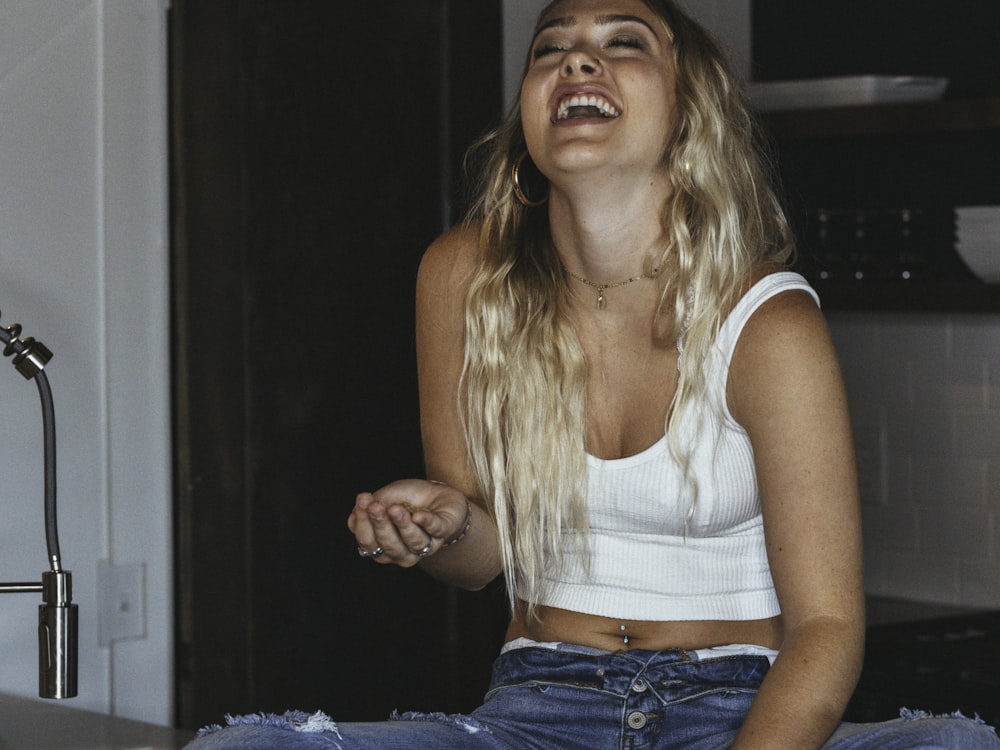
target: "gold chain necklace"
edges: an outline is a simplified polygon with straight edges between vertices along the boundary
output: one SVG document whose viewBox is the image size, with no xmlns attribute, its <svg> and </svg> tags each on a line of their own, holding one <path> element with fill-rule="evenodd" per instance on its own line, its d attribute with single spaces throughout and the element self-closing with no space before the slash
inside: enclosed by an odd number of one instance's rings
<svg viewBox="0 0 1000 750">
<path fill-rule="evenodd" d="M 606 300 L 604 294 L 604 290 L 625 286 L 643 279 L 654 279 L 659 272 L 659 268 L 654 268 L 651 274 L 644 273 L 618 282 L 602 283 L 593 282 L 564 268 L 565 272 L 575 279 L 597 290 L 598 294 L 596 304 L 597 309 L 604 309 L 606 306 Z"/>
</svg>

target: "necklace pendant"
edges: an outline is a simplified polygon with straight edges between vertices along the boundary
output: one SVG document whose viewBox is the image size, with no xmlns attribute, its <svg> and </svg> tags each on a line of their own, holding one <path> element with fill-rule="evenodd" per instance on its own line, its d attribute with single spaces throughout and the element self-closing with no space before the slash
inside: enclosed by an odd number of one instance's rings
<svg viewBox="0 0 1000 750">
<path fill-rule="evenodd" d="M 603 310 L 606 306 L 606 302 L 603 289 L 599 289 L 598 294 L 596 306 L 598 310 Z"/>
</svg>

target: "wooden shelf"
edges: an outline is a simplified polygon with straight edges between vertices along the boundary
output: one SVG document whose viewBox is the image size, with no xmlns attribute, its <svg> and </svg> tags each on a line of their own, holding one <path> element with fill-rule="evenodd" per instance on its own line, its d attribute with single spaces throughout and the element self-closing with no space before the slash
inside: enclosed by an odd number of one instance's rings
<svg viewBox="0 0 1000 750">
<path fill-rule="evenodd" d="M 948 186 L 948 193 L 929 191 L 941 205 L 956 205 L 947 200 L 981 200 L 996 202 L 992 173 L 973 169 L 969 147 L 955 148 L 972 138 L 974 149 L 984 149 L 982 164 L 993 164 L 1000 144 L 1000 96 L 925 102 L 778 111 L 760 115 L 781 148 L 795 155 L 800 170 L 807 163 L 811 175 L 824 174 L 824 179 L 807 184 L 811 201 L 824 201 L 831 190 L 842 199 L 845 191 L 853 191 L 851 179 L 867 188 L 856 200 L 871 201 L 872 188 L 858 166 L 858 160 L 844 154 L 863 154 L 857 158 L 880 164 L 880 174 L 900 174 L 900 179 L 921 181 L 926 175 L 909 170 L 911 153 L 938 154 L 936 147 L 950 148 L 951 160 L 939 160 L 927 168 L 927 180 L 934 180 L 933 187 Z M 940 280 L 903 281 L 845 280 L 813 282 L 827 310 L 952 313 L 1000 313 L 1000 284 L 986 284 L 942 271 Z M 879 184 L 883 189 L 877 200 L 892 200 L 898 187 Z M 970 190 L 962 179 L 970 173 L 975 187 Z M 913 195 L 900 187 L 900 194 Z"/>
<path fill-rule="evenodd" d="M 911 282 L 897 281 L 880 281 L 836 282 L 810 281 L 820 296 L 824 309 L 831 311 L 966 313 L 1000 313 L 1000 285 L 986 284 L 978 282 L 930 281 Z"/>
<path fill-rule="evenodd" d="M 762 120 L 768 124 L 779 139 L 800 139 L 889 135 L 909 133 L 940 133 L 996 129 L 1000 132 L 1000 96 L 962 100 L 842 107 L 819 109 L 781 111 L 761 114 Z"/>
</svg>

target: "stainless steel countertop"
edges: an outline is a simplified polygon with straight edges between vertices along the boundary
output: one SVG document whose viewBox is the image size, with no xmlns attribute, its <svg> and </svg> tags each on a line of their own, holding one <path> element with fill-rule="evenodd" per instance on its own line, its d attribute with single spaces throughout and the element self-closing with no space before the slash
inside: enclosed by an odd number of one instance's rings
<svg viewBox="0 0 1000 750">
<path fill-rule="evenodd" d="M 43 701 L 5 695 L 0 695 L 0 750 L 179 750 L 193 738 L 194 733 L 72 708 L 72 701 Z"/>
</svg>

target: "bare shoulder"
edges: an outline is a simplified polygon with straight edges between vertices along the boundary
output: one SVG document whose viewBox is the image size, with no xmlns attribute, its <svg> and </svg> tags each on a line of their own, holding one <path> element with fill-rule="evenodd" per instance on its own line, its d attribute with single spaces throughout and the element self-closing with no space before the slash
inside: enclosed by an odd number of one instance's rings
<svg viewBox="0 0 1000 750">
<path fill-rule="evenodd" d="M 803 289 L 791 288 L 777 293 L 761 304 L 748 320 L 741 334 L 736 351 L 745 354 L 755 352 L 775 352 L 792 347 L 793 353 L 811 342 L 820 343 L 828 337 L 825 319 L 813 296 Z"/>
<path fill-rule="evenodd" d="M 763 303 L 748 320 L 738 340 L 730 367 L 729 392 L 731 410 L 739 420 L 738 412 L 782 396 L 792 397 L 824 383 L 835 387 L 840 378 L 836 354 L 825 319 L 814 298 L 806 290 L 790 289 L 778 293 Z"/>
<path fill-rule="evenodd" d="M 478 254 L 478 226 L 462 225 L 448 231 L 432 243 L 421 260 L 417 278 L 416 303 L 418 350 L 427 350 L 431 341 L 439 341 L 442 345 L 460 333 L 463 328 L 465 299 Z"/>
<path fill-rule="evenodd" d="M 475 265 L 475 261 L 478 253 L 479 227 L 473 224 L 463 224 L 450 229 L 439 237 L 429 246 L 422 259 L 418 277 L 418 284 L 432 291 L 442 288 L 453 288 L 470 277 Z"/>
</svg>

